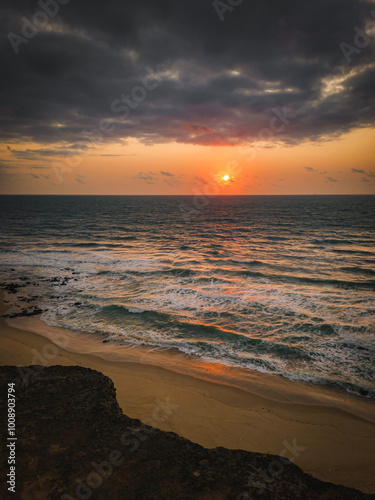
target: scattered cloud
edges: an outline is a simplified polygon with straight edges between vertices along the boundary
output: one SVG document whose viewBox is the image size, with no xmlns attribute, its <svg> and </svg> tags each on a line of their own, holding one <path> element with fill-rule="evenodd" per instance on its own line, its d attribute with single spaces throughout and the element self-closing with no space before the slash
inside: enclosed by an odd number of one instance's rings
<svg viewBox="0 0 375 500">
<path fill-rule="evenodd" d="M 160 173 L 163 179 L 167 184 L 176 186 L 182 184 L 183 175 L 176 175 L 170 172 L 162 171 L 160 171 Z"/>
<path fill-rule="evenodd" d="M 360 169 L 352 168 L 352 172 L 355 173 L 366 174 L 366 172 L 364 170 Z"/>
<path fill-rule="evenodd" d="M 194 181 L 204 185 L 208 185 L 209 183 L 208 181 L 203 178 L 199 176 L 194 176 Z"/>
<path fill-rule="evenodd" d="M 362 181 L 365 182 L 369 182 L 369 179 L 375 179 L 375 173 L 370 171 L 366 171 L 362 169 L 352 168 L 352 172 L 355 173 L 364 175 L 366 177 L 362 177 Z"/>
<path fill-rule="evenodd" d="M 75 178 L 75 181 L 80 184 L 87 184 L 89 183 L 85 180 L 87 177 L 86 175 L 78 174 L 77 174 Z"/>
<path fill-rule="evenodd" d="M 155 184 L 158 178 L 158 175 L 151 172 L 146 173 L 142 172 L 140 172 L 132 178 L 137 179 L 145 182 L 148 184 Z"/>
<path fill-rule="evenodd" d="M 325 171 L 318 171 L 317 169 L 310 167 L 304 167 L 308 172 L 312 172 L 317 173 L 320 175 L 325 175 L 329 172 Z"/>
</svg>

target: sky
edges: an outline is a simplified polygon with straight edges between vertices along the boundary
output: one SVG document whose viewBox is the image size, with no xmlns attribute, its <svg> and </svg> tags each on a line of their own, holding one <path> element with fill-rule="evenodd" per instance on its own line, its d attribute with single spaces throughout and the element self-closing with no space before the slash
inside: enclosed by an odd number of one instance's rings
<svg viewBox="0 0 375 500">
<path fill-rule="evenodd" d="M 1 59 L 0 102 L 0 194 L 183 194 L 187 195 L 250 194 L 375 194 L 375 2 L 367 0 L 173 0 L 105 0 L 4 0 L 0 8 L 0 55 Z"/>
</svg>

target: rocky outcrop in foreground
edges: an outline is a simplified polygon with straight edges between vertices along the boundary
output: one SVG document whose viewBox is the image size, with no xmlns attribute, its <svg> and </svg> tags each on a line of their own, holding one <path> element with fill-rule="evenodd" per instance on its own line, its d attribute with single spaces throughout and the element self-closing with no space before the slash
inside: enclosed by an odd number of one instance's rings
<svg viewBox="0 0 375 500">
<path fill-rule="evenodd" d="M 160 431 L 122 414 L 117 402 L 112 381 L 99 372 L 84 368 L 55 366 L 47 368 L 39 367 L 24 368 L 0 367 L 1 415 L 1 446 L 3 451 L 0 464 L 0 499 L 40 500 L 53 499 L 161 500 L 212 500 L 231 499 L 290 500 L 335 499 L 339 500 L 374 499 L 375 495 L 365 495 L 355 490 L 319 481 L 304 473 L 295 465 L 282 457 L 221 448 L 206 449 L 175 434 Z M 9 473 L 10 441 L 7 427 L 7 387 L 10 382 L 15 383 L 16 399 L 16 493 L 9 492 L 5 479 Z M 168 413 L 168 407 L 158 409 Z"/>
</svg>

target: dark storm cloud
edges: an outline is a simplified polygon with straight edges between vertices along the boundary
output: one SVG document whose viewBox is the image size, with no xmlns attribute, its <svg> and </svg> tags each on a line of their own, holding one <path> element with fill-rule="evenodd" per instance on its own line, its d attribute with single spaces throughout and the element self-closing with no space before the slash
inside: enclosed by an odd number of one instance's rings
<svg viewBox="0 0 375 500">
<path fill-rule="evenodd" d="M 58 16 L 54 17 L 15 53 L 7 36 L 10 31 L 21 36 L 25 17 L 30 20 L 41 8 L 36 1 L 10 0 L 2 8 L 0 50 L 2 62 L 0 132 L 2 140 L 11 144 L 27 140 L 47 145 L 58 143 L 58 148 L 49 148 L 52 157 L 65 147 L 82 151 L 87 147 L 87 138 L 91 133 L 93 143 L 135 137 L 147 143 L 174 141 L 197 144 L 234 144 L 256 140 L 265 128 L 271 129 L 278 140 L 293 143 L 308 139 L 334 137 L 353 128 L 374 124 L 375 107 L 373 87 L 374 75 L 374 37 L 362 42 L 361 49 L 355 47 L 356 26 L 363 31 L 375 5 L 367 0 L 327 0 L 246 1 L 220 20 L 210 0 L 173 1 L 169 0 L 128 2 L 91 0 L 71 1 L 59 7 Z M 349 65 L 340 47 L 343 42 L 355 48 Z M 279 118 L 286 114 L 294 115 L 292 119 Z M 104 129 L 103 119 L 111 120 Z"/>
</svg>

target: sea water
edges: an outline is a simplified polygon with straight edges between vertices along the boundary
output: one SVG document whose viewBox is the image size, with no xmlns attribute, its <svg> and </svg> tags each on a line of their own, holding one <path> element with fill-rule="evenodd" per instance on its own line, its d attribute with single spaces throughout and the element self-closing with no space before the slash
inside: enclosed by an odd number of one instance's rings
<svg viewBox="0 0 375 500">
<path fill-rule="evenodd" d="M 200 200 L 187 196 L 1 196 L 0 201 L 0 278 L 2 282 L 22 285 L 14 296 L 8 296 L 14 303 L 26 308 L 33 304 L 43 310 L 41 319 L 49 324 L 97 334 L 99 340 L 178 349 L 185 353 L 222 363 L 284 376 L 290 379 L 335 386 L 368 397 L 375 397 L 375 196 L 218 196 Z"/>
</svg>

